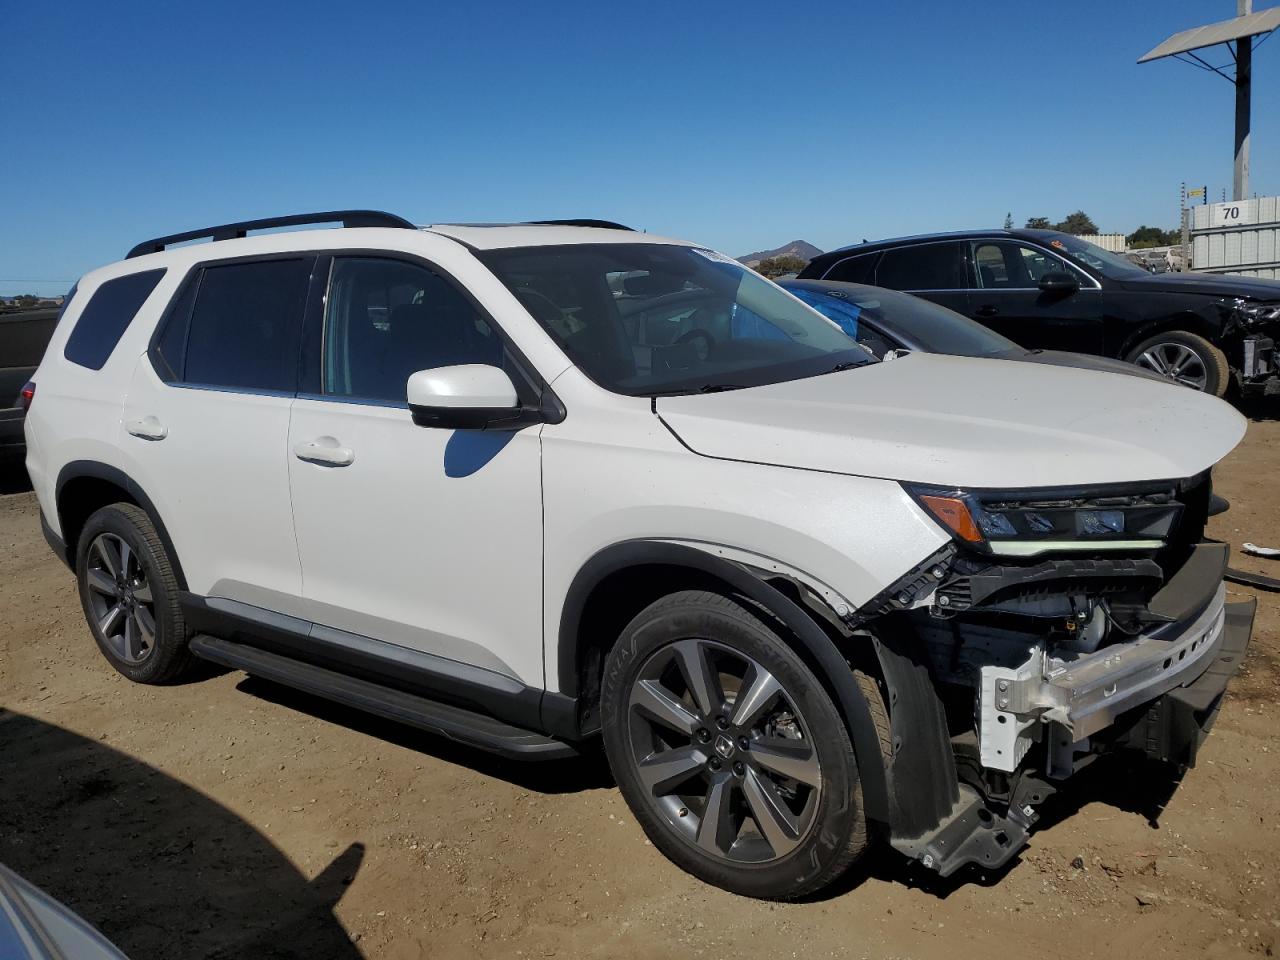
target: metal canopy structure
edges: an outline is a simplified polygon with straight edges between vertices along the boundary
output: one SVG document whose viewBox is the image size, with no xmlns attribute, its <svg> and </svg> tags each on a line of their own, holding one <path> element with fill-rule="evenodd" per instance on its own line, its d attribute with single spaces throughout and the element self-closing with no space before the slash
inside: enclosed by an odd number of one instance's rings
<svg viewBox="0 0 1280 960">
<path fill-rule="evenodd" d="M 1280 6 L 1177 33 L 1164 41 L 1142 57 L 1136 62 L 1141 63 L 1186 53 L 1191 51 L 1269 33 L 1280 26 Z"/>
<path fill-rule="evenodd" d="M 1232 82 L 1236 88 L 1235 121 L 1235 160 L 1233 182 L 1233 200 L 1247 199 L 1248 183 L 1251 95 L 1252 53 L 1273 31 L 1280 27 L 1280 6 L 1253 13 L 1251 0 L 1237 0 L 1237 17 L 1180 32 L 1168 38 L 1139 59 L 1138 64 L 1171 57 L 1212 72 Z M 1214 66 L 1193 52 L 1222 44 L 1226 44 L 1234 63 Z M 1224 71 L 1234 65 L 1234 76 Z M 1254 37 L 1263 37 L 1255 42 Z"/>
</svg>

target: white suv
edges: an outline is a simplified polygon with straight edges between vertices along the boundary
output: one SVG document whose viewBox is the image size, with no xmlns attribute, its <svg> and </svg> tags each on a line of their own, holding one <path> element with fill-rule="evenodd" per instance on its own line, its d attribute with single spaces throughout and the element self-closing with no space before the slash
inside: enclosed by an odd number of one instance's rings
<svg viewBox="0 0 1280 960">
<path fill-rule="evenodd" d="M 1210 492 L 1209 469 L 1241 439 L 1244 421 L 1219 399 L 1141 379 L 1053 366 L 919 354 L 878 363 L 842 330 L 773 284 L 718 252 L 596 221 L 418 228 L 389 214 L 344 212 L 235 224 L 154 240 L 81 280 L 30 388 L 27 461 L 50 543 L 75 571 L 90 630 L 110 664 L 139 683 L 177 681 L 198 657 L 236 667 L 517 759 L 567 758 L 601 737 L 620 790 L 653 842 L 678 865 L 723 888 L 766 898 L 804 895 L 836 878 L 876 836 L 945 876 L 966 862 L 998 867 L 1022 848 L 1041 802 L 1099 754 L 1127 749 L 1189 766 L 1250 639 L 1252 607 L 1224 602 L 1225 545 L 1204 541 L 1205 517 L 1226 504 Z M 343 229 L 248 233 L 324 222 Z"/>
</svg>

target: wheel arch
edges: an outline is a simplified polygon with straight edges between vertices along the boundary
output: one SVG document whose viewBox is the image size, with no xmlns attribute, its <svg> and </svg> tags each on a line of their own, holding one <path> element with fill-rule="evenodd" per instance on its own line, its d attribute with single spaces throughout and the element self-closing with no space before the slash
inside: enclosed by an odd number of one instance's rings
<svg viewBox="0 0 1280 960">
<path fill-rule="evenodd" d="M 589 725 L 598 700 L 598 680 L 605 655 L 633 616 L 650 603 L 667 593 L 690 588 L 740 595 L 761 606 L 786 627 L 788 637 L 830 693 L 853 739 L 867 818 L 887 826 L 891 820 L 887 781 L 876 726 L 846 659 L 812 611 L 760 573 L 743 564 L 688 545 L 662 541 L 640 540 L 618 543 L 595 554 L 577 573 L 566 595 L 560 620 L 557 670 L 561 693 L 579 701 L 583 722 Z"/>
<path fill-rule="evenodd" d="M 1150 320 L 1140 325 L 1122 342 L 1119 352 L 1119 359 L 1125 359 L 1139 344 L 1157 334 L 1180 330 L 1196 334 L 1205 338 L 1221 350 L 1224 348 L 1216 342 L 1223 332 L 1222 325 L 1196 312 L 1184 310 L 1180 312 Z"/>
<path fill-rule="evenodd" d="M 178 555 L 160 514 L 146 492 L 127 474 L 119 468 L 99 461 L 81 460 L 67 463 L 59 472 L 55 487 L 55 501 L 65 554 L 62 559 L 74 570 L 80 534 L 86 521 L 97 509 L 115 502 L 130 502 L 146 512 L 153 524 L 168 554 L 180 589 L 187 590 L 187 584 Z"/>
</svg>

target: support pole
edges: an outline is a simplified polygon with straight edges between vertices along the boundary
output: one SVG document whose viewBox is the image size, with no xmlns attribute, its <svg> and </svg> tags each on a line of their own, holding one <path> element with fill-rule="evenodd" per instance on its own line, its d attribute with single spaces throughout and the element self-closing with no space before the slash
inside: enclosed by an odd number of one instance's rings
<svg viewBox="0 0 1280 960">
<path fill-rule="evenodd" d="M 1253 37 L 1247 36 L 1236 40 L 1235 117 L 1235 145 L 1233 187 L 1233 201 L 1247 200 L 1249 173 L 1250 116 L 1251 100 L 1251 66 Z M 1244 16 L 1252 13 L 1252 0 L 1237 0 L 1238 16 Z"/>
</svg>

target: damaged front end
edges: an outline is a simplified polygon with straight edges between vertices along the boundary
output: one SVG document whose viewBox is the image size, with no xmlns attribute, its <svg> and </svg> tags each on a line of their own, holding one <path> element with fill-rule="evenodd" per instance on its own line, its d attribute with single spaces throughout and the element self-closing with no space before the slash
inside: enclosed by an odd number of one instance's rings
<svg viewBox="0 0 1280 960">
<path fill-rule="evenodd" d="M 1239 298 L 1230 303 L 1230 316 L 1239 335 L 1239 365 L 1238 382 L 1243 395 L 1280 396 L 1280 353 L 1275 342 L 1280 335 L 1280 301 L 1262 302 Z"/>
<path fill-rule="evenodd" d="M 1038 805 L 1081 768 L 1106 752 L 1129 748 L 1182 768 L 1190 767 L 1248 644 L 1253 616 L 1252 604 L 1227 604 L 1223 582 L 1228 546 L 1203 540 L 1206 517 L 1227 507 L 1211 491 L 1208 473 L 1184 481 L 1015 493 L 909 488 L 919 503 L 952 532 L 955 540 L 850 617 L 848 626 L 871 633 L 884 670 L 896 748 L 889 773 L 897 810 L 891 829 L 893 846 L 946 876 L 969 861 L 996 868 L 1024 845 Z M 945 738 L 945 748 L 924 741 Z"/>
</svg>

